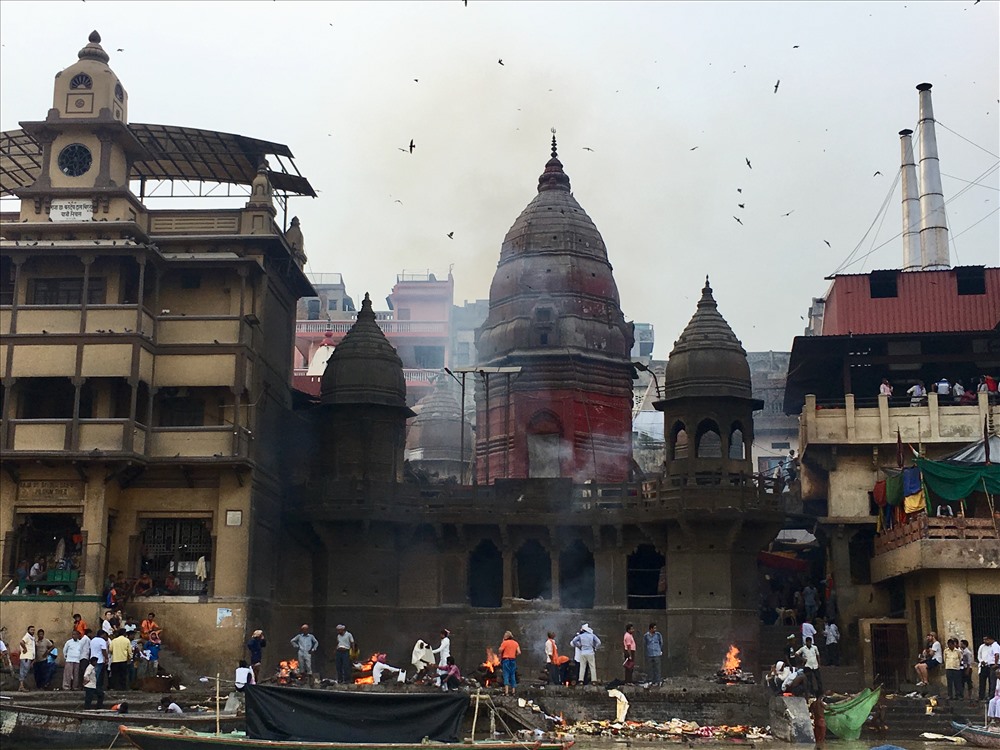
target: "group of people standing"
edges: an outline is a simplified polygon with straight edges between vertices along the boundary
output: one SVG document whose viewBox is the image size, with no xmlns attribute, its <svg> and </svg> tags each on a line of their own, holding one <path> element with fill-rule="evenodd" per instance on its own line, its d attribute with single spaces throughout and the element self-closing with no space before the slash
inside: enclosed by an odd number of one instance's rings
<svg viewBox="0 0 1000 750">
<path fill-rule="evenodd" d="M 995 696 L 1000 668 L 1000 644 L 990 635 L 985 636 L 974 655 L 967 639 L 949 638 L 944 649 L 935 632 L 929 632 L 925 638 L 925 644 L 914 667 L 918 680 L 917 687 L 928 685 L 940 667 L 944 667 L 949 698 L 958 700 L 964 696 L 971 699 L 973 691 L 973 674 L 978 671 L 978 700 L 983 701 Z"/>
<path fill-rule="evenodd" d="M 72 629 L 61 649 L 42 630 L 29 625 L 18 644 L 19 692 L 29 692 L 28 679 L 33 676 L 35 690 L 50 690 L 61 659 L 63 667 L 61 689 L 67 691 L 84 689 L 84 708 L 102 708 L 105 689 L 121 691 L 129 689 L 136 678 L 157 672 L 161 642 L 161 630 L 152 611 L 138 624 L 125 618 L 121 612 L 106 610 L 100 626 L 95 633 L 79 613 L 74 614 Z"/>
<path fill-rule="evenodd" d="M 981 375 L 974 387 L 967 389 L 961 380 L 950 381 L 944 377 L 933 383 L 928 388 L 922 380 L 913 381 L 906 391 L 911 406 L 926 405 L 928 392 L 935 392 L 940 400 L 950 400 L 956 405 L 968 405 L 977 403 L 977 393 L 986 393 L 990 403 L 996 403 L 998 395 L 998 384 L 997 379 L 990 375 Z M 879 395 L 885 396 L 891 399 L 894 394 L 894 387 L 887 378 L 883 378 L 879 388 Z"/>
</svg>

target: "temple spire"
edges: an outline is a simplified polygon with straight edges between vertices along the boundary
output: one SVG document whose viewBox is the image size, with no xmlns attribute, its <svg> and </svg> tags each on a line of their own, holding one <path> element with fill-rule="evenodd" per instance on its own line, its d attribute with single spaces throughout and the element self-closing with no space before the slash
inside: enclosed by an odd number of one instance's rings
<svg viewBox="0 0 1000 750">
<path fill-rule="evenodd" d="M 545 166 L 543 174 L 539 177 L 538 190 L 540 192 L 545 190 L 558 189 L 570 192 L 570 181 L 568 176 L 564 173 L 562 164 L 558 158 L 557 151 L 556 132 L 556 128 L 551 128 L 552 135 L 551 146 L 551 156 Z"/>
</svg>

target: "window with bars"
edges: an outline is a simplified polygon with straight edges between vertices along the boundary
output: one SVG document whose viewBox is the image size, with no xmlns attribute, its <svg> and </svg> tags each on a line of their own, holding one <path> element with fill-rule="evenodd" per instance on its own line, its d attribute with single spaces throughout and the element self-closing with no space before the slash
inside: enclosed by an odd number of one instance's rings
<svg viewBox="0 0 1000 750">
<path fill-rule="evenodd" d="M 207 579 L 198 578 L 198 560 L 205 557 L 205 576 L 210 575 L 212 544 L 210 520 L 206 519 L 146 519 L 143 524 L 141 539 L 143 554 L 143 569 L 148 572 L 160 588 L 169 573 L 173 573 L 178 583 L 178 593 L 189 595 L 202 593 L 205 589 Z"/>
</svg>

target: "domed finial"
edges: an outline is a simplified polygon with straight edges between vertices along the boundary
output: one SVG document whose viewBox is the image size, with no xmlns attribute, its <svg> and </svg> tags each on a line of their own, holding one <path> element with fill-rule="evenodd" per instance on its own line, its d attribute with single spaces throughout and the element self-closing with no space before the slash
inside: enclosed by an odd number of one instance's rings
<svg viewBox="0 0 1000 750">
<path fill-rule="evenodd" d="M 357 315 L 357 320 L 364 320 L 375 321 L 376 319 L 369 293 L 366 291 L 360 310 Z"/>
<path fill-rule="evenodd" d="M 717 307 L 716 301 L 714 300 L 713 291 L 710 285 L 709 276 L 706 274 L 705 285 L 702 291 L 702 296 L 698 303 L 698 308 L 708 306 L 713 307 Z"/>
<path fill-rule="evenodd" d="M 551 151 L 551 156 L 545 167 L 543 174 L 539 178 L 538 190 L 560 189 L 570 192 L 570 183 L 569 178 L 563 171 L 563 167 L 557 156 L 556 130 L 554 127 L 550 129 L 552 134 Z"/>
<path fill-rule="evenodd" d="M 108 55 L 100 45 L 101 39 L 100 34 L 95 30 L 88 36 L 88 44 L 78 52 L 78 58 L 95 60 L 106 64 L 110 59 Z"/>
</svg>

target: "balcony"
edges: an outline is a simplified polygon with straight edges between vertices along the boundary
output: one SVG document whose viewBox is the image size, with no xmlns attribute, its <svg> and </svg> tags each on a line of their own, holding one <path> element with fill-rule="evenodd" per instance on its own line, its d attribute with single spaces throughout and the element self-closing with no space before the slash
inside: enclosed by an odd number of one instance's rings
<svg viewBox="0 0 1000 750">
<path fill-rule="evenodd" d="M 996 520 L 989 518 L 931 517 L 921 514 L 909 522 L 896 527 L 878 536 L 875 541 L 872 569 L 873 581 L 880 582 L 896 576 L 924 569 L 971 569 L 1000 568 L 1000 537 Z"/>
<path fill-rule="evenodd" d="M 78 422 L 77 448 L 69 447 L 69 451 L 80 453 L 144 453 L 147 427 L 124 419 L 85 419 Z M 72 419 L 14 419 L 10 421 L 12 434 L 11 441 L 12 451 L 30 453 L 65 453 L 68 446 L 72 446 Z"/>
<path fill-rule="evenodd" d="M 157 345 L 220 344 L 235 344 L 240 342 L 241 319 L 237 316 L 219 316 L 189 315 L 182 317 L 164 315 L 158 317 L 156 340 Z"/>
<path fill-rule="evenodd" d="M 429 337 L 435 336 L 444 337 L 449 337 L 449 326 L 447 321 L 410 321 L 388 320 L 378 319 L 378 325 L 387 336 L 391 337 L 395 335 L 411 335 Z M 348 332 L 355 323 L 354 319 L 325 321 L 315 320 L 296 321 L 296 334 L 312 334 L 319 339 L 327 332 L 331 332 L 335 338 Z"/>
<path fill-rule="evenodd" d="M 308 368 L 294 368 L 292 384 L 295 389 L 311 395 L 316 396 L 320 395 L 322 375 L 308 375 Z M 404 377 L 407 389 L 425 389 L 431 387 L 433 377 L 441 374 L 441 370 L 409 368 L 404 368 Z"/>
<path fill-rule="evenodd" d="M 244 428 L 234 432 L 232 425 L 207 427 L 158 427 L 150 429 L 148 458 L 192 458 L 199 459 L 240 457 L 245 459 L 249 453 L 250 434 Z"/>
<path fill-rule="evenodd" d="M 994 420 L 1000 420 L 1000 406 L 988 404 L 987 394 L 980 393 L 975 404 L 961 406 L 939 401 L 937 394 L 929 393 L 926 404 L 918 406 L 890 405 L 887 397 L 883 396 L 862 400 L 849 393 L 842 402 L 819 402 L 814 395 L 807 395 L 801 415 L 801 454 L 812 444 L 838 445 L 851 444 L 884 445 L 896 442 L 898 432 L 904 442 L 932 444 L 966 443 L 981 438 L 984 420 L 992 410 Z"/>
</svg>

